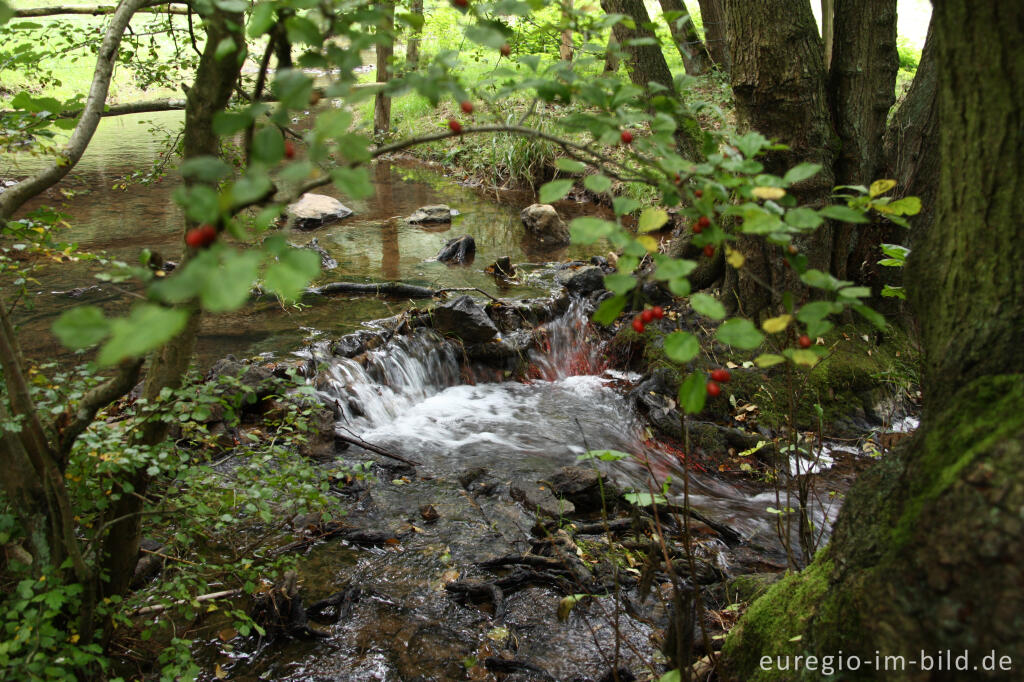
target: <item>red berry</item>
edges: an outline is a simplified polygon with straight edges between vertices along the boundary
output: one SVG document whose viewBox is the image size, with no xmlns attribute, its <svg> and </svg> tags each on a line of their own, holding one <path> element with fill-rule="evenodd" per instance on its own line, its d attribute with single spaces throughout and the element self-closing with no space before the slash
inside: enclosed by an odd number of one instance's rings
<svg viewBox="0 0 1024 682">
<path fill-rule="evenodd" d="M 294 144 L 291 140 L 286 140 L 284 143 L 284 154 L 287 159 L 293 159 L 296 152 Z"/>
<path fill-rule="evenodd" d="M 677 185 L 682 183 L 682 179 L 679 173 L 675 173 L 674 176 L 674 181 Z"/>
<path fill-rule="evenodd" d="M 462 101 L 460 105 L 463 112 L 467 114 L 472 114 L 474 110 L 474 106 L 472 102 L 468 100 L 464 100 L 466 101 Z"/>
<path fill-rule="evenodd" d="M 644 334 L 645 326 L 640 316 L 638 316 L 633 319 L 632 324 L 633 329 L 638 333 Z"/>
<path fill-rule="evenodd" d="M 664 316 L 664 309 L 660 306 L 654 306 L 651 310 L 652 314 L 655 319 L 662 319 Z"/>
<path fill-rule="evenodd" d="M 694 193 L 696 198 L 701 198 L 703 195 L 703 191 L 699 189 L 696 189 Z"/>
<path fill-rule="evenodd" d="M 454 133 L 458 134 L 462 134 L 462 126 L 457 120 L 453 119 L 449 119 L 448 126 Z"/>
<path fill-rule="evenodd" d="M 463 9 L 467 8 L 469 3 L 468 0 L 452 0 L 452 4 L 457 7 Z"/>
<path fill-rule="evenodd" d="M 800 347 L 805 349 L 811 347 L 812 343 L 811 339 L 808 335 L 804 334 L 799 337 L 798 342 Z"/>
<path fill-rule="evenodd" d="M 720 394 L 721 390 L 719 385 L 716 381 L 712 380 L 707 382 L 706 389 L 708 395 L 712 397 L 716 397 Z"/>
<path fill-rule="evenodd" d="M 500 51 L 501 55 L 505 57 L 510 56 L 511 52 L 511 47 L 506 43 L 501 46 Z"/>
<path fill-rule="evenodd" d="M 633 136 L 631 132 L 627 130 L 625 130 L 620 133 L 620 138 L 623 144 L 629 145 L 633 140 Z"/>
<path fill-rule="evenodd" d="M 730 381 L 731 375 L 729 371 L 725 369 L 721 369 L 712 370 L 711 374 L 711 378 L 715 381 L 721 383 L 726 383 Z"/>
<path fill-rule="evenodd" d="M 702 229 L 707 227 L 711 225 L 709 218 L 706 216 L 701 216 L 697 222 Z"/>
<path fill-rule="evenodd" d="M 714 246 L 709 244 L 704 247 L 703 252 L 705 256 L 710 258 L 714 255 L 715 251 Z"/>
<path fill-rule="evenodd" d="M 645 309 L 641 314 L 642 323 L 649 324 L 656 318 L 652 309 Z"/>
<path fill-rule="evenodd" d="M 701 225 L 699 221 L 694 223 L 692 227 L 692 231 L 696 234 L 698 234 L 702 232 L 703 231 L 703 227 Z"/>
<path fill-rule="evenodd" d="M 217 234 L 216 229 L 211 225 L 205 224 L 190 230 L 186 233 L 186 242 L 188 246 L 195 249 L 202 248 L 207 246 L 216 240 Z"/>
</svg>

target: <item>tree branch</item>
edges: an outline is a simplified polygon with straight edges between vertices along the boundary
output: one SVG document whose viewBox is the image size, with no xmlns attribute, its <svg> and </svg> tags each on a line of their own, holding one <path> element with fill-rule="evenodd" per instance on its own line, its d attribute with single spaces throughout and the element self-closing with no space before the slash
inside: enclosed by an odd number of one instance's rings
<svg viewBox="0 0 1024 682">
<path fill-rule="evenodd" d="M 55 184 L 68 174 L 81 158 L 98 125 L 107 96 L 113 71 L 123 34 L 131 18 L 140 8 L 145 7 L 150 0 L 124 0 L 115 11 L 101 43 L 88 98 L 80 120 L 67 143 L 52 165 L 0 194 L 0 220 L 6 220 L 27 201 Z"/>
<path fill-rule="evenodd" d="M 14 10 L 14 18 L 34 18 L 64 15 L 84 15 L 97 16 L 114 14 L 117 8 L 112 6 L 82 7 L 60 6 Z M 179 3 L 172 0 L 147 0 L 135 13 L 151 13 L 185 15 L 189 12 L 184 8 L 167 7 L 162 9 L 155 9 L 161 5 L 184 4 L 188 3 Z"/>
<path fill-rule="evenodd" d="M 122 364 L 114 376 L 85 394 L 74 409 L 70 404 L 56 419 L 55 423 L 59 427 L 54 429 L 58 434 L 57 452 L 58 464 L 63 472 L 67 462 L 67 458 L 76 439 L 92 422 L 99 410 L 130 391 L 134 386 L 138 379 L 143 362 L 143 357 Z"/>
</svg>

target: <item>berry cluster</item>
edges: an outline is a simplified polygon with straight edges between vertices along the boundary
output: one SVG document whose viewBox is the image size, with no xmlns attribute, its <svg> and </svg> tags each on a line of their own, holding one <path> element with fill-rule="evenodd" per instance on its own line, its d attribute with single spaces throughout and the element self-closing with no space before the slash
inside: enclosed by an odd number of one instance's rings
<svg viewBox="0 0 1024 682">
<path fill-rule="evenodd" d="M 632 322 L 633 329 L 638 333 L 643 333 L 645 330 L 645 325 L 650 323 L 656 319 L 662 319 L 664 316 L 664 309 L 660 306 L 654 306 L 643 311 L 643 312 L 635 316 Z"/>
</svg>

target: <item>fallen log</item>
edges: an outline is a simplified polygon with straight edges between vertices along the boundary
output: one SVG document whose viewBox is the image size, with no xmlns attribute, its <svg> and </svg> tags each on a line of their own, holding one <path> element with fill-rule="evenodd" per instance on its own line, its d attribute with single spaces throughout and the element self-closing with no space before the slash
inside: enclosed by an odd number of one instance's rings
<svg viewBox="0 0 1024 682">
<path fill-rule="evenodd" d="M 425 287 L 394 282 L 373 283 L 332 282 L 321 286 L 307 289 L 307 293 L 319 295 L 338 294 L 373 295 L 380 295 L 404 298 L 431 298 L 439 294 L 439 291 Z"/>
</svg>

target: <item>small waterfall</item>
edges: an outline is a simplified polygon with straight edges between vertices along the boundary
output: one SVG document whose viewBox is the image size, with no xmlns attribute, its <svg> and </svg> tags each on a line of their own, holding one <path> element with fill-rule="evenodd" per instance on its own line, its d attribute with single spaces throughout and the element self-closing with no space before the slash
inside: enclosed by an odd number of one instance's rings
<svg viewBox="0 0 1024 682">
<path fill-rule="evenodd" d="M 530 352 L 531 366 L 528 372 L 531 378 L 552 381 L 573 376 L 600 374 L 606 367 L 601 355 L 602 345 L 593 338 L 594 333 L 590 323 L 588 305 L 581 299 L 573 298 L 567 311 L 561 316 L 540 327 L 537 331 L 539 338 L 535 348 Z"/>
<path fill-rule="evenodd" d="M 410 407 L 449 387 L 460 383 L 460 366 L 456 346 L 433 331 L 420 329 L 408 336 L 396 336 L 383 346 L 367 352 L 361 361 L 313 353 L 320 365 L 322 373 L 317 383 L 321 397 L 325 403 L 335 406 L 341 422 L 348 426 L 362 428 L 378 426 L 393 420 Z"/>
</svg>

